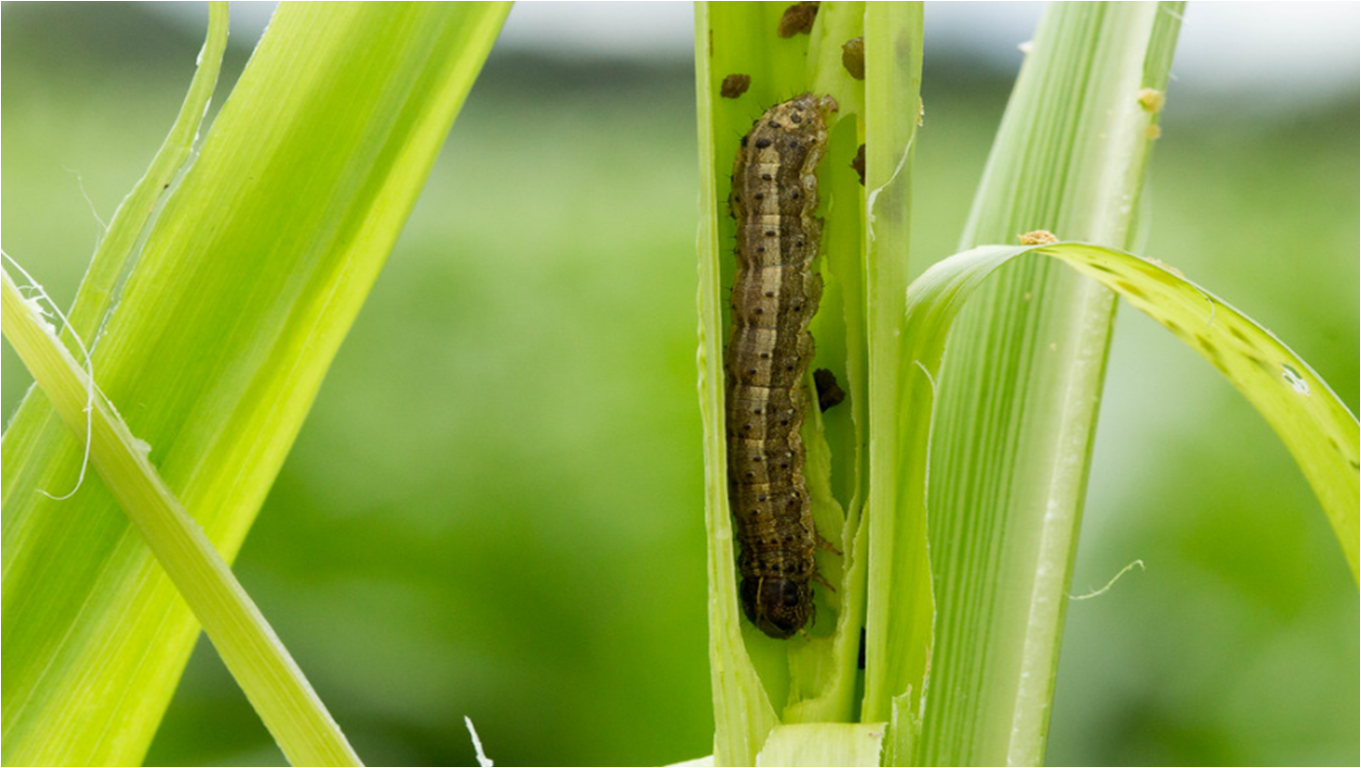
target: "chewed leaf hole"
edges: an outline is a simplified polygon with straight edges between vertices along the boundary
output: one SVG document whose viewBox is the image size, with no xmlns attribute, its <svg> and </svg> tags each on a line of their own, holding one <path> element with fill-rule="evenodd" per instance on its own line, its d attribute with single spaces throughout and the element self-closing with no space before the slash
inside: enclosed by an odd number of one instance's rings
<svg viewBox="0 0 1361 768">
<path fill-rule="evenodd" d="M 1288 364 L 1282 364 L 1281 369 L 1281 377 L 1296 393 L 1308 396 L 1310 393 L 1310 388 L 1306 379 L 1294 368 Z"/>
</svg>

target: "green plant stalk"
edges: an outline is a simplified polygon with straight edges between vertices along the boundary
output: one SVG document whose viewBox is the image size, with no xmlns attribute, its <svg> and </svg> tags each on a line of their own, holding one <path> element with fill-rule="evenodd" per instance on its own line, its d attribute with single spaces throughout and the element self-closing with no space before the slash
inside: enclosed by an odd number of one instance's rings
<svg viewBox="0 0 1361 768">
<path fill-rule="evenodd" d="M 958 321 L 937 387 L 930 457 L 929 526 L 937 618 L 924 701 L 906 677 L 886 681 L 895 724 L 921 717 L 919 739 L 907 729 L 896 728 L 888 745 L 896 764 L 1039 764 L 1043 759 L 1061 634 L 1114 309 L 1113 294 L 1047 260 L 1025 260 L 1007 267 Z M 1158 111 L 1140 104 L 1141 89 L 1164 90 L 1180 17 L 1180 4 L 1081 4 L 1050 5 L 1012 95 L 961 244 L 1011 243 L 1019 234 L 1045 228 L 1064 238 L 1127 247 L 1134 241 L 1140 193 Z M 911 652 L 904 637 L 891 635 L 885 641 L 891 654 Z"/>
<path fill-rule="evenodd" d="M 918 119 L 921 52 L 921 4 L 822 3 L 810 34 L 783 39 L 774 34 L 786 5 L 741 3 L 697 5 L 696 47 L 702 184 L 700 248 L 700 396 L 705 425 L 706 505 L 709 533 L 711 656 L 716 724 L 715 763 L 790 762 L 789 744 L 807 744 L 822 732 L 833 745 L 847 723 L 859 721 L 857 659 L 865 609 L 868 542 L 864 511 L 876 488 L 883 499 L 891 498 L 894 474 L 889 470 L 875 487 L 869 472 L 875 461 L 870 441 L 891 452 L 896 416 L 892 360 L 901 352 L 911 149 Z M 824 236 L 819 267 L 825 286 L 819 311 L 811 323 L 818 351 L 814 367 L 832 368 L 849 394 L 847 402 L 825 415 L 811 410 L 802 433 L 807 453 L 805 472 L 817 529 L 844 554 L 819 553 L 819 570 L 836 588 L 817 590 L 818 615 L 806 634 L 783 642 L 764 637 L 740 617 L 736 599 L 735 558 L 726 484 L 721 351 L 727 332 L 723 287 L 731 283 L 733 226 L 724 206 L 737 140 L 765 108 L 803 92 L 832 96 L 840 106 L 830 125 L 828 153 L 818 173 Z M 842 44 L 863 34 L 866 44 L 866 82 L 855 81 L 842 63 Z M 751 76 L 751 90 L 737 99 L 719 98 L 720 83 L 734 72 Z M 869 144 L 865 187 L 849 166 L 859 144 Z M 832 763 L 878 762 L 878 736 L 873 757 L 848 750 Z M 782 724 L 803 724 L 786 739 Z M 881 470 L 894 462 L 887 452 L 877 462 Z M 883 734 L 883 723 L 869 723 L 867 732 Z"/>
<path fill-rule="evenodd" d="M 869 396 L 868 604 L 865 632 L 865 676 L 861 718 L 865 722 L 890 721 L 888 744 L 911 737 L 916 727 L 906 719 L 894 722 L 893 695 L 919 694 L 929 665 L 936 606 L 932 593 L 925 508 L 909 498 L 914 478 L 925 473 L 925 462 L 909 453 L 911 428 L 926 412 L 906 408 L 902 367 L 910 362 L 905 307 L 907 285 L 911 165 L 922 106 L 919 99 L 902 103 L 894 78 L 910 77 L 909 93 L 919 94 L 921 77 L 921 13 L 917 10 L 915 51 L 908 53 L 904 42 L 884 36 L 866 36 L 866 99 L 867 103 L 866 178 L 868 212 L 865 243 L 870 375 Z M 872 3 L 866 29 L 878 28 L 887 21 L 881 14 L 893 11 L 897 4 Z M 910 55 L 914 61 L 906 72 L 891 64 Z M 885 683 L 890 680 L 907 682 L 902 690 L 890 690 Z M 895 153 L 892 148 L 906 146 L 906 154 Z M 891 750 L 884 764 L 894 764 Z"/>
<path fill-rule="evenodd" d="M 726 242 L 718 212 L 723 195 L 721 180 L 729 174 L 736 150 L 719 142 L 719 136 L 741 135 L 748 129 L 734 116 L 723 128 L 714 124 L 722 109 L 715 95 L 726 73 L 750 74 L 753 85 L 775 89 L 775 71 L 792 69 L 794 62 L 776 63 L 772 54 L 758 58 L 741 69 L 722 58 L 733 48 L 723 36 L 724 27 L 738 39 L 762 39 L 754 31 L 771 23 L 769 17 L 750 13 L 755 7 L 749 4 L 724 5 L 696 2 L 696 52 L 700 171 L 699 286 L 699 395 L 705 424 L 704 447 L 706 473 L 705 506 L 709 545 L 708 558 L 710 657 L 715 722 L 714 765 L 752 765 L 767 735 L 779 722 L 778 714 L 762 683 L 739 629 L 741 622 L 734 571 L 735 549 L 727 496 L 725 448 L 722 429 L 724 320 L 720 286 L 731 281 L 732 269 L 720 262 L 720 237 Z M 758 103 L 774 95 L 765 93 Z"/>
<path fill-rule="evenodd" d="M 93 342 L 93 376 L 134 432 L 152 447 L 148 459 L 228 563 L 234 558 L 317 392 L 326 369 L 381 268 L 508 10 L 508 4 L 282 4 L 189 171 L 172 188 L 150 232 L 130 257 L 137 264 L 124 282 L 114 279 L 116 311 L 104 322 L 98 291 L 83 291 L 70 315 L 107 328 Z M 188 658 L 199 626 L 106 486 L 89 481 L 70 499 L 58 501 L 38 492 L 61 493 L 73 486 L 84 451 L 37 389 L 24 402 L 3 438 L 3 687 L 3 758 L 11 764 L 135 764 L 142 759 Z M 121 208 L 136 232 L 140 205 Z M 122 267 L 96 265 L 92 274 L 122 274 Z"/>
<path fill-rule="evenodd" d="M 0 269 L 0 304 L 6 336 L 71 431 L 84 441 L 88 435 L 91 462 L 110 492 L 130 517 L 203 626 L 224 661 L 292 765 L 361 765 L 360 761 L 310 684 L 202 531 L 163 482 L 114 408 L 96 393 L 91 401 L 86 399 L 94 385 L 32 305 L 24 301 L 8 272 Z"/>
</svg>

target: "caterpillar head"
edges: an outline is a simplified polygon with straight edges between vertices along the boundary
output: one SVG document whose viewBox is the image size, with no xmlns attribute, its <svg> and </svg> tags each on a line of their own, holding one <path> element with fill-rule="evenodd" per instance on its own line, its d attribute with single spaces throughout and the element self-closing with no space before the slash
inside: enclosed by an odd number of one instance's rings
<svg viewBox="0 0 1361 768">
<path fill-rule="evenodd" d="M 741 603 L 748 619 L 765 634 L 775 639 L 786 639 L 797 632 L 812 619 L 815 611 L 812 598 L 812 585 L 808 582 L 776 577 L 748 577 L 743 579 L 740 588 Z"/>
</svg>

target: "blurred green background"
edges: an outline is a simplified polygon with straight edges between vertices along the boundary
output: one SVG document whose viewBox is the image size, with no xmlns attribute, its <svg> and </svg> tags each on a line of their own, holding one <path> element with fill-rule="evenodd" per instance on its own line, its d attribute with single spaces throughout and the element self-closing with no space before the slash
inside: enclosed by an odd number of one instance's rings
<svg viewBox="0 0 1361 768">
<path fill-rule="evenodd" d="M 474 90 L 395 252 L 343 349 L 237 563 L 237 572 L 369 764 L 474 764 L 461 716 L 471 715 L 491 756 L 501 764 L 664 764 L 711 753 L 712 723 L 706 649 L 702 474 L 695 368 L 697 185 L 693 76 L 688 61 L 575 60 L 498 49 Z M 1136 558 L 1145 563 L 1100 597 L 1071 604 L 1047 757 L 1052 764 L 1358 764 L 1358 597 L 1334 538 L 1299 471 L 1266 424 L 1210 366 L 1134 309 L 1121 308 L 1072 592 L 1088 593 Z M 1356 86 L 1300 109 L 1262 109 L 1272 96 L 1197 92 L 1173 83 L 1153 170 L 1146 253 L 1175 266 L 1272 329 L 1316 368 L 1355 413 L 1358 399 L 1358 103 Z M 100 230 L 162 140 L 190 78 L 200 34 L 128 5 L 7 4 L 3 5 L 3 247 L 68 304 Z M 927 37 L 926 123 L 918 142 L 913 270 L 952 252 L 1014 75 L 933 48 Z M 207 642 L 201 640 L 148 759 L 151 764 L 282 764 L 282 758 Z M 3 406 L 7 419 L 31 381 L 8 346 L 4 346 Z M 249 41 L 231 50 L 218 105 L 249 52 Z"/>
</svg>

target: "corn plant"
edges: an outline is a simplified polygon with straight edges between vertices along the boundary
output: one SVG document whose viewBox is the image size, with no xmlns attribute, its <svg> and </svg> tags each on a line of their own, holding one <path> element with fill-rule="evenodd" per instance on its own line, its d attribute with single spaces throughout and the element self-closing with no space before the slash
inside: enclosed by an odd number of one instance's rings
<svg viewBox="0 0 1361 768">
<path fill-rule="evenodd" d="M 1321 501 L 1356 579 L 1358 423 L 1326 385 L 1272 335 L 1169 267 L 1117 250 L 1136 248 L 1142 187 L 1162 108 L 1182 5 L 1052 6 L 1033 42 L 972 209 L 959 253 L 906 286 L 910 176 L 919 108 L 921 18 L 919 9 L 872 4 L 823 6 L 799 46 L 779 39 L 783 7 L 708 5 L 699 14 L 696 51 L 706 215 L 701 244 L 702 405 L 706 413 L 713 675 L 717 764 L 1039 764 L 1043 755 L 1067 594 L 1117 292 L 1197 350 L 1254 403 L 1286 442 Z M 797 641 L 770 640 L 737 619 L 720 400 L 723 246 L 732 236 L 720 211 L 733 149 L 718 140 L 742 131 L 740 107 L 716 98 L 730 73 L 750 74 L 759 104 L 802 91 L 832 94 L 842 107 L 829 144 L 828 203 L 823 275 L 830 299 L 813 325 L 821 362 L 848 375 L 851 408 L 806 425 L 809 483 L 819 530 L 845 554 L 822 561 L 836 588 L 825 600 L 826 626 Z M 864 189 L 843 167 L 857 145 L 864 147 Z M 863 40 L 864 84 L 852 73 L 845 49 Z"/>
</svg>

